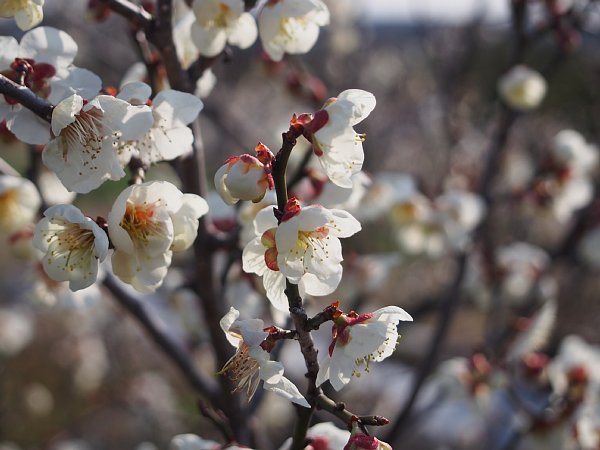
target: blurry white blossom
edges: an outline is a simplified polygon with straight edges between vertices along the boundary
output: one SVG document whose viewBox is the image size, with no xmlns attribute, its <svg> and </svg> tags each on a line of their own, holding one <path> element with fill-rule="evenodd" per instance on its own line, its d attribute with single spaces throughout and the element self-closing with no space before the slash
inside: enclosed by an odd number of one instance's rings
<svg viewBox="0 0 600 450">
<path fill-rule="evenodd" d="M 537 108 L 544 98 L 546 93 L 547 86 L 545 80 L 539 72 L 522 65 L 517 65 L 501 77 L 498 83 L 498 91 L 503 101 L 512 108 L 521 111 L 528 111 Z"/>
<path fill-rule="evenodd" d="M 14 17 L 17 25 L 21 30 L 28 30 L 39 24 L 43 19 L 43 10 L 44 0 L 0 0 L 0 17 Z"/>
<path fill-rule="evenodd" d="M 244 2 L 240 0 L 193 0 L 192 7 L 196 20 L 192 27 L 191 34 L 192 40 L 202 55 L 209 57 L 216 56 L 224 49 L 226 44 L 233 45 L 243 49 L 250 47 L 256 39 L 258 33 L 256 23 L 252 15 L 244 11 Z"/>
<path fill-rule="evenodd" d="M 264 6 L 260 13 L 258 21 L 259 33 L 264 50 L 273 61 L 280 61 L 285 53 L 292 54 L 303 54 L 308 52 L 317 41 L 320 27 L 329 24 L 329 12 L 327 6 L 320 0 L 270 0 Z"/>
<path fill-rule="evenodd" d="M 38 213 L 38 210 L 41 204 L 41 199 L 36 187 L 32 182 L 25 178 L 6 175 L 0 175 L 0 233 L 11 233 L 33 222 Z"/>
</svg>

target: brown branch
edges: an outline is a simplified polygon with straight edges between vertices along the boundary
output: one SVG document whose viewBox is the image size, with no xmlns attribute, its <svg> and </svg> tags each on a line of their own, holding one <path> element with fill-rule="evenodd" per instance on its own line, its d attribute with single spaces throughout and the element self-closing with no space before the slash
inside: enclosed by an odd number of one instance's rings
<svg viewBox="0 0 600 450">
<path fill-rule="evenodd" d="M 133 316 L 168 357 L 178 368 L 182 374 L 192 386 L 196 389 L 198 393 L 207 398 L 212 400 L 216 399 L 217 391 L 215 383 L 203 376 L 197 369 L 192 361 L 191 356 L 184 349 L 169 333 L 165 324 L 148 310 L 140 299 L 130 294 L 120 285 L 115 276 L 109 273 L 104 280 L 103 284 L 111 293 L 113 297 L 127 312 Z"/>
<path fill-rule="evenodd" d="M 157 14 L 155 19 L 151 26 L 147 29 L 148 33 L 148 40 L 153 43 L 159 52 L 167 73 L 170 85 L 174 89 L 184 92 L 193 93 L 194 87 L 186 73 L 183 69 L 178 58 L 172 32 L 172 19 L 173 11 L 172 0 L 158 0 L 157 5 Z"/>
<path fill-rule="evenodd" d="M 54 106 L 34 93 L 27 87 L 19 85 L 0 73 L 0 93 L 16 101 L 46 121 L 51 123 Z"/>
<path fill-rule="evenodd" d="M 129 21 L 142 28 L 148 28 L 152 25 L 153 18 L 151 14 L 143 8 L 127 0 L 101 0 L 115 12 L 129 20 Z"/>
<path fill-rule="evenodd" d="M 347 425 L 345 426 L 350 427 L 353 418 L 357 419 L 363 426 L 384 426 L 389 424 L 389 420 L 383 416 L 373 415 L 359 416 L 347 410 L 344 403 L 340 402 L 336 403 L 324 394 L 320 394 L 317 398 L 317 408 L 328 412 L 342 420 Z"/>
</svg>

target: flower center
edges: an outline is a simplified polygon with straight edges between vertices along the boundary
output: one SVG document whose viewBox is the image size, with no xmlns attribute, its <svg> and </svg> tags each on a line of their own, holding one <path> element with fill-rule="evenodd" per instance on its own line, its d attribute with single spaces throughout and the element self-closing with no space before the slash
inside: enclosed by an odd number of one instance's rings
<svg viewBox="0 0 600 450">
<path fill-rule="evenodd" d="M 238 392 L 245 389 L 249 401 L 254 394 L 260 380 L 258 376 L 259 366 L 258 362 L 250 356 L 250 348 L 246 343 L 242 342 L 235 355 L 224 365 L 219 374 L 226 374 L 235 386 L 233 392 Z"/>
<path fill-rule="evenodd" d="M 15 214 L 18 214 L 18 193 L 16 189 L 7 189 L 0 194 L 0 229 L 8 229 L 14 220 Z"/>
<path fill-rule="evenodd" d="M 208 27 L 227 28 L 228 24 L 228 15 L 230 15 L 231 8 L 227 4 L 220 2 L 218 6 L 219 11 L 216 16 L 211 19 L 206 20 L 202 25 L 208 28 Z"/>
<path fill-rule="evenodd" d="M 71 272 L 78 268 L 83 268 L 88 267 L 94 248 L 95 237 L 91 230 L 82 228 L 79 225 L 62 221 L 56 221 L 61 228 L 45 232 L 44 235 L 49 245 L 48 250 L 48 264 L 52 265 L 55 259 L 64 259 L 63 269 Z"/>
<path fill-rule="evenodd" d="M 75 120 L 61 131 L 60 135 L 65 144 L 63 158 L 67 161 L 67 152 L 69 148 L 83 147 L 83 152 L 90 158 L 83 161 L 83 166 L 92 169 L 97 169 L 97 166 L 92 166 L 102 149 L 102 142 L 109 137 L 106 134 L 105 125 L 102 121 L 103 117 L 101 113 L 94 108 L 89 111 L 81 111 L 75 118 Z M 119 144 L 120 132 L 115 132 L 111 134 L 114 139 L 113 147 L 117 148 Z"/>
<path fill-rule="evenodd" d="M 162 228 L 161 223 L 156 220 L 156 204 L 147 204 L 149 203 L 135 204 L 128 201 L 125 213 L 121 221 L 120 226 L 127 231 L 133 241 L 147 243 L 150 236 L 162 234 Z"/>
</svg>

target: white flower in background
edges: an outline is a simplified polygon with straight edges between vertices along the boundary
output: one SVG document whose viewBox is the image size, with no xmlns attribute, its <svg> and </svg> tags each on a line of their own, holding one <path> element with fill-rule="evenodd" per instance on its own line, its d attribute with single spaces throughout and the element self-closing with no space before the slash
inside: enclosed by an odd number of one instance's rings
<svg viewBox="0 0 600 450">
<path fill-rule="evenodd" d="M 550 257 L 543 249 L 524 242 L 516 242 L 509 245 L 497 249 L 495 257 L 497 266 L 501 273 L 502 279 L 500 287 L 501 293 L 514 303 L 519 303 L 530 295 L 543 274 L 550 261 Z"/>
<path fill-rule="evenodd" d="M 73 95 L 57 104 L 52 113 L 52 131 L 56 137 L 45 146 L 42 156 L 45 166 L 54 171 L 67 189 L 80 193 L 87 193 L 98 187 L 107 179 L 117 180 L 126 175 L 118 158 L 117 150 L 120 144 L 132 140 L 140 139 L 149 130 L 153 123 L 152 111 L 146 106 L 133 106 L 125 101 L 106 95 L 99 95 L 86 104 L 81 96 Z"/>
<path fill-rule="evenodd" d="M 600 384 L 600 348 L 589 344 L 583 340 L 580 336 L 571 335 L 564 338 L 560 346 L 558 353 L 550 363 L 547 368 L 549 378 L 555 393 L 559 395 L 564 395 L 567 391 L 570 384 L 575 378 L 580 381 L 584 381 L 587 385 L 588 389 L 597 389 Z"/>
<path fill-rule="evenodd" d="M 90 71 L 71 66 L 77 52 L 77 44 L 67 33 L 50 27 L 40 27 L 26 33 L 19 43 L 12 37 L 0 37 L 0 72 L 14 81 L 17 77 L 17 69 L 25 71 L 24 84 L 39 96 L 55 104 L 72 94 L 76 93 L 86 99 L 93 98 L 102 87 L 101 79 Z M 8 97 L 0 94 L 0 121 L 5 120 L 7 128 L 22 141 L 31 144 L 46 144 L 51 138 L 49 124 L 29 110 Z"/>
<path fill-rule="evenodd" d="M 192 25 L 191 38 L 201 54 L 208 57 L 216 56 L 224 49 L 226 44 L 234 45 L 242 49 L 250 47 L 257 38 L 257 27 L 252 15 L 244 11 L 244 2 L 240 0 L 194 0 L 192 7 L 197 22 Z"/>
<path fill-rule="evenodd" d="M 0 233 L 11 233 L 31 223 L 38 214 L 38 210 L 41 204 L 41 199 L 36 187 L 32 182 L 25 178 L 18 177 L 7 175 L 0 175 Z"/>
<path fill-rule="evenodd" d="M 570 176 L 576 176 L 587 175 L 595 169 L 598 163 L 598 150 L 596 146 L 589 144 L 581 134 L 573 130 L 563 130 L 554 137 L 552 149 L 552 154 L 557 161 L 567 167 L 571 171 Z"/>
<path fill-rule="evenodd" d="M 42 166 L 39 173 L 37 183 L 40 191 L 46 203 L 51 205 L 72 203 L 77 194 L 75 192 L 71 192 L 66 189 L 54 172 L 48 169 L 44 166 Z"/>
<path fill-rule="evenodd" d="M 259 143 L 255 149 L 257 156 L 246 154 L 229 158 L 224 165 L 219 168 L 215 174 L 214 181 L 216 189 L 226 203 L 231 205 L 236 203 L 240 200 L 247 200 L 256 203 L 261 201 L 268 189 L 273 189 L 274 185 L 271 173 L 271 165 L 274 157 L 270 150 L 263 144 Z"/>
<path fill-rule="evenodd" d="M 264 327 L 263 321 L 259 319 L 239 320 L 239 311 L 232 307 L 226 315 L 221 319 L 220 324 L 230 344 L 237 348 L 236 354 L 225 364 L 220 373 L 226 374 L 236 386 L 234 392 L 245 390 L 249 401 L 252 397 L 262 379 L 264 388 L 294 403 L 308 408 L 309 404 L 290 380 L 283 376 L 284 368 L 280 362 L 270 360 L 270 355 L 261 346 L 270 333 L 263 331 Z"/>
<path fill-rule="evenodd" d="M 470 234 L 479 224 L 483 217 L 486 209 L 483 200 L 477 195 L 467 191 L 451 190 L 436 198 L 435 203 L 438 212 L 441 216 L 441 222 L 447 238 L 448 245 L 457 250 L 462 250 L 470 243 Z"/>
<path fill-rule="evenodd" d="M 343 314 L 336 319 L 332 331 L 333 340 L 327 353 L 319 360 L 320 367 L 317 379 L 317 387 L 329 379 L 334 389 L 338 391 L 350 382 L 353 375 L 360 376 L 359 370 L 362 365 L 368 371 L 371 362 L 379 362 L 390 356 L 395 349 L 398 338 L 397 326 L 400 321 L 412 321 L 412 317 L 404 310 L 396 306 L 387 306 L 372 313 L 360 314 L 353 313 Z"/>
<path fill-rule="evenodd" d="M 198 59 L 200 52 L 192 40 L 192 28 L 196 20 L 194 13 L 190 9 L 186 14 L 182 15 L 175 23 L 173 27 L 173 38 L 178 58 L 184 70 L 186 70 Z"/>
<path fill-rule="evenodd" d="M 528 111 L 537 108 L 544 98 L 546 93 L 547 88 L 546 81 L 539 72 L 522 65 L 517 65 L 500 78 L 498 84 L 498 91 L 503 101 L 511 108 L 521 111 Z"/>
<path fill-rule="evenodd" d="M 209 68 L 204 71 L 202 75 L 198 80 L 196 84 L 196 88 L 194 93 L 197 97 L 204 98 L 208 97 L 214 88 L 217 82 L 217 78 L 212 69 Z"/>
<path fill-rule="evenodd" d="M 360 221 L 373 221 L 389 215 L 391 210 L 396 210 L 395 205 L 401 205 L 414 197 L 418 192 L 414 178 L 408 174 L 388 173 L 378 173 L 373 178 L 371 183 L 360 204 L 354 212 L 355 217 Z M 399 219 L 404 215 L 399 211 Z"/>
<path fill-rule="evenodd" d="M 115 249 L 112 259 L 113 272 L 124 282 L 130 284 L 140 292 L 153 292 L 162 284 L 171 262 L 172 253 L 182 251 L 190 247 L 196 238 L 199 218 L 208 212 L 208 206 L 205 200 L 195 194 L 182 194 L 172 183 L 157 181 L 130 186 L 118 196 L 108 216 L 108 225 L 109 235 Z"/>
<path fill-rule="evenodd" d="M 69 281 L 69 288 L 74 291 L 88 287 L 96 281 L 98 273 L 98 265 L 108 256 L 109 243 L 107 234 L 90 217 L 85 217 L 79 209 L 71 205 L 56 205 L 51 207 L 44 212 L 44 217 L 36 226 L 34 233 L 33 243 L 36 248 L 45 253 L 41 260 L 45 271 L 49 277 L 56 281 Z"/>
<path fill-rule="evenodd" d="M 259 33 L 264 50 L 273 61 L 280 61 L 285 53 L 292 54 L 305 54 L 314 46 L 318 38 L 320 27 L 329 24 L 329 11 L 324 3 L 320 0 L 270 0 L 264 6 L 258 19 Z"/>
<path fill-rule="evenodd" d="M 189 433 L 187 434 L 183 434 L 177 435 L 173 437 L 169 445 L 169 450 L 216 450 L 221 448 L 220 444 L 214 441 L 206 440 L 194 434 Z"/>
<path fill-rule="evenodd" d="M 311 442 L 311 450 L 343 450 L 350 437 L 350 432 L 346 430 L 342 430 L 337 427 L 331 422 L 321 422 L 309 428 L 306 435 Z M 292 441 L 289 437 L 279 449 L 280 450 L 289 450 Z"/>
<path fill-rule="evenodd" d="M 541 351 L 549 342 L 556 322 L 558 306 L 557 302 L 553 298 L 544 303 L 531 319 L 526 329 L 518 334 L 511 346 L 506 357 L 507 361 L 518 361 L 527 355 L 534 352 Z"/>
<path fill-rule="evenodd" d="M 306 126 L 304 133 L 307 138 L 312 143 L 313 149 L 327 175 L 332 182 L 342 187 L 352 188 L 352 175 L 361 171 L 364 159 L 364 153 L 362 145 L 365 136 L 358 134 L 354 131 L 353 126 L 367 118 L 375 107 L 376 101 L 374 95 L 366 91 L 355 89 L 351 89 L 341 92 L 337 98 L 333 98 L 327 101 L 322 110 L 318 111 Z M 301 116 L 297 119 L 300 123 L 307 118 Z"/>
<path fill-rule="evenodd" d="M 586 177 L 578 177 L 568 179 L 554 186 L 556 189 L 553 193 L 552 201 L 550 207 L 550 211 L 557 221 L 564 223 L 569 221 L 575 212 L 589 204 L 592 200 L 594 196 L 594 189 L 593 182 Z"/>
<path fill-rule="evenodd" d="M 120 150 L 126 155 L 121 155 L 121 162 L 128 161 L 133 156 L 140 158 L 143 163 L 147 165 L 161 161 L 170 160 L 191 152 L 193 140 L 193 133 L 187 125 L 196 119 L 203 106 L 203 102 L 194 95 L 169 89 L 159 92 L 153 99 L 151 108 L 154 121 L 151 127 L 142 138 L 128 143 Z M 150 86 L 138 82 L 123 86 L 117 98 L 122 99 L 134 105 L 142 105 L 146 103 L 151 92 Z"/>
<path fill-rule="evenodd" d="M 9 17 L 14 17 L 17 25 L 21 30 L 28 30 L 39 24 L 43 19 L 43 10 L 44 0 L 0 0 L 0 17 L 11 18 Z"/>
<path fill-rule="evenodd" d="M 578 243 L 577 250 L 579 257 L 588 265 L 593 269 L 600 269 L 600 226 L 597 226 L 586 233 Z"/>
<path fill-rule="evenodd" d="M 11 356 L 19 353 L 30 343 L 34 336 L 34 326 L 32 318 L 29 315 L 14 308 L 10 309 L 4 308 L 0 310 L 0 355 L 4 355 Z"/>
</svg>

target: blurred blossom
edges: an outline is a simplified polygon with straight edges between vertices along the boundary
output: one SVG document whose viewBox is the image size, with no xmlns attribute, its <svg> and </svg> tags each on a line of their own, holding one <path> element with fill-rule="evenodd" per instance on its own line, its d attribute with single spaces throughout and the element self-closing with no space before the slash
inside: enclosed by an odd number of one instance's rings
<svg viewBox="0 0 600 450">
<path fill-rule="evenodd" d="M 44 416 L 50 413 L 54 406 L 54 399 L 52 393 L 43 385 L 39 383 L 34 383 L 26 386 L 24 393 L 24 400 L 29 411 L 36 416 Z"/>
<path fill-rule="evenodd" d="M 28 30 L 39 24 L 43 19 L 43 10 L 44 0 L 2 0 L 0 3 L 0 17 L 14 17 L 17 25 L 21 30 Z"/>
<path fill-rule="evenodd" d="M 387 173 L 377 173 L 373 178 L 366 193 L 363 197 L 361 202 L 356 209 L 356 216 L 359 221 L 374 221 L 389 214 L 391 209 L 393 214 L 397 204 L 401 210 L 404 202 L 410 202 L 417 194 L 417 190 L 415 181 L 413 177 L 407 174 Z"/>
<path fill-rule="evenodd" d="M 500 177 L 500 182 L 505 188 L 511 192 L 520 192 L 525 190 L 529 185 L 534 176 L 535 170 L 533 162 L 529 156 L 520 152 L 507 152 L 505 158 Z"/>
<path fill-rule="evenodd" d="M 579 256 L 583 262 L 593 269 L 600 269 L 600 226 L 597 226 L 586 233 L 578 243 L 577 250 Z"/>
<path fill-rule="evenodd" d="M 519 111 L 528 111 L 537 108 L 544 98 L 546 93 L 547 88 L 545 79 L 538 72 L 523 65 L 519 65 L 514 67 L 501 77 L 498 82 L 498 91 L 503 101 L 510 107 Z"/>
<path fill-rule="evenodd" d="M 216 450 L 221 448 L 220 444 L 214 441 L 204 439 L 194 434 L 181 434 L 174 437 L 171 441 L 169 446 L 169 450 Z"/>
<path fill-rule="evenodd" d="M 36 187 L 32 182 L 25 178 L 6 175 L 0 175 L 0 233 L 11 233 L 33 222 L 38 213 L 38 210 L 41 204 L 41 199 Z"/>
<path fill-rule="evenodd" d="M 320 27 L 329 24 L 329 11 L 326 5 L 320 0 L 271 0 L 264 5 L 258 18 L 259 34 L 264 50 L 273 61 L 280 61 L 286 53 L 291 54 L 303 54 L 309 52 L 318 39 Z"/>
<path fill-rule="evenodd" d="M 509 298 L 511 302 L 518 304 L 530 296 L 534 287 L 550 262 L 549 256 L 543 249 L 524 242 L 518 242 L 499 248 L 496 252 L 496 262 L 501 273 L 502 280 L 501 285 L 501 292 Z"/>
<path fill-rule="evenodd" d="M 244 11 L 244 2 L 240 0 L 226 0 L 222 2 L 215 0 L 193 0 L 192 7 L 197 21 L 192 25 L 191 38 L 201 54 L 208 57 L 216 56 L 229 44 L 244 49 L 250 47 L 256 39 L 258 33 L 256 24 L 252 15 Z"/>
<path fill-rule="evenodd" d="M 194 94 L 200 98 L 204 98 L 209 96 L 217 82 L 217 78 L 211 68 L 209 68 L 204 71 L 202 75 L 198 80 L 196 84 L 196 88 Z"/>
<path fill-rule="evenodd" d="M 86 441 L 80 440 L 72 439 L 74 440 L 69 440 L 60 442 L 50 447 L 50 450 L 92 450 L 92 448 Z"/>
<path fill-rule="evenodd" d="M 35 335 L 33 319 L 26 313 L 15 308 L 11 309 L 4 308 L 0 310 L 0 354 L 8 356 L 16 355 L 28 346 Z"/>
<path fill-rule="evenodd" d="M 528 322 L 526 329 L 518 334 L 511 346 L 506 358 L 509 361 L 518 361 L 522 358 L 531 353 L 543 350 L 549 342 L 553 332 L 557 317 L 558 305 L 554 298 L 545 302 L 542 306 Z"/>
<path fill-rule="evenodd" d="M 100 387 L 109 369 L 109 362 L 108 357 L 104 343 L 101 339 L 95 336 L 86 336 L 78 340 L 77 345 L 79 356 L 79 362 L 75 369 L 74 378 L 75 385 L 82 393 L 90 392 Z"/>
<path fill-rule="evenodd" d="M 60 181 L 56 174 L 45 167 L 42 167 L 37 180 L 40 191 L 45 202 L 50 205 L 71 203 L 75 198 L 77 193 L 68 191 Z"/>
<path fill-rule="evenodd" d="M 307 432 L 307 438 L 311 439 L 311 446 L 307 447 L 313 450 L 343 450 L 350 437 L 350 432 L 337 427 L 331 422 L 322 422 L 309 428 Z M 279 449 L 280 450 L 289 450 L 292 441 L 289 437 Z"/>
<path fill-rule="evenodd" d="M 566 167 L 571 172 L 569 176 L 580 176 L 589 175 L 596 167 L 598 163 L 598 150 L 596 146 L 589 144 L 581 134 L 573 130 L 563 130 L 557 134 L 554 138 L 552 149 L 552 154 L 558 163 Z"/>
</svg>

